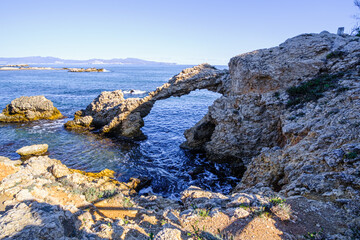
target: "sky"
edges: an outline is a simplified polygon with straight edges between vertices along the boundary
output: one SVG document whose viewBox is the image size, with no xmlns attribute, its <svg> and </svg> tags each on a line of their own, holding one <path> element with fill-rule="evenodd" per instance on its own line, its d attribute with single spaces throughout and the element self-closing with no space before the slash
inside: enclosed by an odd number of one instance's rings
<svg viewBox="0 0 360 240">
<path fill-rule="evenodd" d="M 101 58 L 105 59 L 129 57 L 182 64 L 199 64 L 205 62 L 225 66 L 233 56 L 258 49 L 276 46 L 288 39 L 303 33 L 320 33 L 323 29 L 336 34 L 338 27 L 345 27 L 345 32 L 349 34 L 356 21 L 353 15 L 360 14 L 360 10 L 353 5 L 353 0 L 303 0 L 299 1 L 289 0 L 174 0 L 60 0 L 0 0 L 0 57 L 50 56 L 68 59 L 82 59 Z"/>
</svg>

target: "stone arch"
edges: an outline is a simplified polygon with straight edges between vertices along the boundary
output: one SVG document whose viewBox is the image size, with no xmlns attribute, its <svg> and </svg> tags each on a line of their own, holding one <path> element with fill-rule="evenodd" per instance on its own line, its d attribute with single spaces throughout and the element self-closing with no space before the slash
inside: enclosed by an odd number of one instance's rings
<svg viewBox="0 0 360 240">
<path fill-rule="evenodd" d="M 168 98 L 174 96 L 178 97 L 189 94 L 191 92 L 198 89 L 205 89 L 219 93 L 224 94 L 224 87 L 229 80 L 229 74 L 228 70 L 219 70 L 208 64 L 203 64 L 186 69 L 171 78 L 168 82 L 149 93 L 146 97 L 140 98 L 132 98 L 124 99 L 123 91 L 119 90 L 111 92 L 103 92 L 89 104 L 85 110 L 81 110 L 75 113 L 74 120 L 69 121 L 64 125 L 68 129 L 100 129 L 100 133 L 130 138 L 133 139 L 140 139 L 144 138 L 141 128 L 144 124 L 143 118 L 149 114 L 153 106 L 156 101 Z"/>
</svg>

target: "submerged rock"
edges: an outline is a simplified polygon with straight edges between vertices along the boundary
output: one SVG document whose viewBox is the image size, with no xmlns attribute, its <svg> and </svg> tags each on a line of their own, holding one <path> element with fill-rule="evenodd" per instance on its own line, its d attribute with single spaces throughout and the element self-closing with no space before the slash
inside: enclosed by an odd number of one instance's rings
<svg viewBox="0 0 360 240">
<path fill-rule="evenodd" d="M 35 145 L 27 146 L 23 147 L 16 151 L 20 156 L 25 157 L 23 156 L 36 155 L 41 155 L 47 152 L 48 148 L 48 145 L 46 144 L 37 144 L 39 145 Z"/>
<path fill-rule="evenodd" d="M 52 120 L 57 119 L 63 117 L 59 110 L 55 107 L 54 107 L 52 102 L 43 96 L 33 96 L 29 97 L 23 96 L 12 101 L 6 107 L 0 115 L 0 122 L 22 122 L 33 121 L 41 119 L 47 119 Z"/>
</svg>

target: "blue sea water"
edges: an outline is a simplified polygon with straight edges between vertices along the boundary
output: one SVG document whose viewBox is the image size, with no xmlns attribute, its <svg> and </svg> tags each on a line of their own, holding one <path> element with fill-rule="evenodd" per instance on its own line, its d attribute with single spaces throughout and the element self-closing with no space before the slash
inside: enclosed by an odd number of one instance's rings
<svg viewBox="0 0 360 240">
<path fill-rule="evenodd" d="M 237 179 L 224 173 L 229 173 L 227 166 L 208 162 L 204 155 L 191 153 L 180 148 L 180 144 L 185 140 L 183 134 L 184 130 L 191 127 L 205 115 L 208 108 L 220 95 L 206 90 L 195 91 L 179 98 L 174 97 L 156 102 L 150 114 L 144 119 L 145 125 L 142 129 L 148 139 L 142 141 L 132 142 L 103 138 L 93 134 L 81 134 L 65 130 L 63 124 L 71 118 L 76 110 L 83 109 L 97 96 L 103 91 L 126 90 L 134 89 L 148 92 L 165 83 L 168 79 L 188 66 L 175 65 L 171 66 L 101 66 L 94 67 L 104 67 L 110 71 L 102 73 L 73 73 L 65 71 L 0 71 L 0 108 L 2 109 L 14 99 L 23 96 L 29 96 L 42 95 L 51 100 L 54 104 L 67 118 L 53 121 L 46 120 L 29 123 L 10 124 L 0 123 L 0 155 L 15 159 L 20 157 L 14 152 L 20 148 L 27 145 L 47 143 L 49 147 L 49 157 L 60 160 L 69 167 L 89 171 L 100 171 L 106 168 L 116 171 L 116 177 L 121 181 L 126 181 L 131 177 L 141 176 L 152 178 L 152 184 L 147 190 L 165 196 L 175 198 L 179 197 L 179 193 L 190 185 L 195 185 L 210 190 L 227 193 L 236 184 Z M 125 97 L 143 97 L 147 93 L 136 95 L 125 94 Z"/>
</svg>

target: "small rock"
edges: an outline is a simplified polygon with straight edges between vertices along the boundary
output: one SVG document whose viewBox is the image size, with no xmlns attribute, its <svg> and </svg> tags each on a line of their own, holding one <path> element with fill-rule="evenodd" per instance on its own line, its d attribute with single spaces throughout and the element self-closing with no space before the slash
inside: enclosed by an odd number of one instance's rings
<svg viewBox="0 0 360 240">
<path fill-rule="evenodd" d="M 46 144 L 37 144 L 39 145 L 35 145 L 27 146 L 23 147 L 16 151 L 19 155 L 23 157 L 23 156 L 34 155 L 41 155 L 47 152 L 48 148 L 48 145 Z"/>
<path fill-rule="evenodd" d="M 169 228 L 165 228 L 162 230 L 157 234 L 156 235 L 154 239 L 157 240 L 181 240 L 181 231 L 177 229 Z"/>
<path fill-rule="evenodd" d="M 17 195 L 16 193 L 16 198 L 18 201 L 33 200 L 34 198 L 33 196 L 28 189 L 22 189 Z"/>
</svg>

